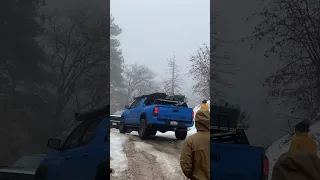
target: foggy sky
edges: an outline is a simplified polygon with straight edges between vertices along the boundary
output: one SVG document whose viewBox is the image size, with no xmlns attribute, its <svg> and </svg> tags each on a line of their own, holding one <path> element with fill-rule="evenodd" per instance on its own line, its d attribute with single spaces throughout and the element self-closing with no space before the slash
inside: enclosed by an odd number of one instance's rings
<svg viewBox="0 0 320 180">
<path fill-rule="evenodd" d="M 250 51 L 249 43 L 239 43 L 237 44 L 224 44 L 223 48 L 220 48 L 224 51 L 228 51 L 233 60 L 239 68 L 243 68 L 230 80 L 236 87 L 229 89 L 225 89 L 225 91 L 230 97 L 235 98 L 233 102 L 240 104 L 243 109 L 250 112 L 252 116 L 251 118 L 252 126 L 248 133 L 249 138 L 254 145 L 265 145 L 282 136 L 284 133 L 277 131 L 281 127 L 285 127 L 285 119 L 277 115 L 278 112 L 285 112 L 285 108 L 280 108 L 275 102 L 265 103 L 265 99 L 267 95 L 267 89 L 262 87 L 262 80 L 276 70 L 276 58 L 272 57 L 267 59 L 263 55 L 265 51 L 266 45 L 262 45 Z M 242 1 L 234 0 L 213 0 L 213 10 L 220 16 L 215 25 L 219 32 L 219 38 L 230 41 L 239 39 L 252 33 L 253 28 L 260 20 L 256 18 L 251 18 L 252 14 L 263 9 L 263 3 L 259 0 L 246 0 Z"/>
<path fill-rule="evenodd" d="M 181 74 L 188 74 L 190 55 L 195 54 L 199 47 L 205 44 L 210 45 L 210 1 L 208 0 L 195 0 L 136 0 L 132 1 L 124 0 L 111 0 L 110 9 L 112 16 L 115 18 L 115 22 L 123 29 L 122 33 L 119 37 L 124 58 L 125 64 L 139 63 L 145 65 L 157 74 L 165 78 L 169 77 L 166 58 L 170 58 L 174 55 Z M 190 104 L 194 100 L 191 88 L 194 82 L 190 76 L 182 76 L 184 83 L 184 91 L 188 97 Z M 158 77 L 159 81 L 162 80 Z"/>
</svg>

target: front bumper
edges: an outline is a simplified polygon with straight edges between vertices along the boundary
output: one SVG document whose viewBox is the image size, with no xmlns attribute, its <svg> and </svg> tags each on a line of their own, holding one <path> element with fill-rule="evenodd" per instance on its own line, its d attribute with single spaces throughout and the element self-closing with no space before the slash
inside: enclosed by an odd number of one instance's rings
<svg viewBox="0 0 320 180">
<path fill-rule="evenodd" d="M 118 129 L 120 124 L 120 121 L 112 120 L 110 120 L 110 128 L 114 128 Z"/>
</svg>

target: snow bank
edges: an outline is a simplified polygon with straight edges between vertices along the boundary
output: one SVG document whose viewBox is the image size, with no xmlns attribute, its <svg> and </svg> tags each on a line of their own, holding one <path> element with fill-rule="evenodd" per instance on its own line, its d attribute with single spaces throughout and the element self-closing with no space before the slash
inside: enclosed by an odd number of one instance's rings
<svg viewBox="0 0 320 180">
<path fill-rule="evenodd" d="M 284 144 L 283 143 L 288 137 L 290 135 L 287 135 L 276 141 L 266 150 L 266 154 L 269 159 L 269 179 L 271 179 L 271 178 L 273 167 L 278 157 L 284 153 L 286 153 L 289 149 L 291 141 L 291 140 Z M 316 123 L 310 127 L 310 133 L 318 145 L 318 155 L 319 157 L 320 148 L 319 150 L 320 138 L 320 122 L 319 122 L 317 123 Z"/>
<path fill-rule="evenodd" d="M 126 155 L 123 150 L 123 146 L 125 143 L 127 139 L 127 137 L 121 134 L 120 134 L 113 130 L 111 130 L 110 133 L 110 156 L 111 158 L 110 163 L 111 169 L 112 167 L 115 171 L 115 174 L 112 176 L 120 176 L 122 172 L 128 169 L 128 161 Z"/>
</svg>

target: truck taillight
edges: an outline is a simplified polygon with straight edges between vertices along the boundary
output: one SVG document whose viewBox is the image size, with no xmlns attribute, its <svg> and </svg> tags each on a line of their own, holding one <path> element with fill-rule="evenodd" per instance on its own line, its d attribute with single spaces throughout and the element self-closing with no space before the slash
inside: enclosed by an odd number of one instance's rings
<svg viewBox="0 0 320 180">
<path fill-rule="evenodd" d="M 156 106 L 153 110 L 153 114 L 154 116 L 158 116 L 159 110 L 158 106 L 157 108 Z"/>
<path fill-rule="evenodd" d="M 194 118 L 194 111 L 192 111 L 192 121 Z"/>
<path fill-rule="evenodd" d="M 269 169 L 269 161 L 267 157 L 265 156 L 264 155 L 263 164 L 263 175 L 264 177 L 268 177 Z"/>
</svg>

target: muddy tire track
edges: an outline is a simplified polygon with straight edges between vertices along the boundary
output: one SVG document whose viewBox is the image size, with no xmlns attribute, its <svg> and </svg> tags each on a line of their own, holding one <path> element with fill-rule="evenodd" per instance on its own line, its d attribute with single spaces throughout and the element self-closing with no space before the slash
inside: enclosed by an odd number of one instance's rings
<svg viewBox="0 0 320 180">
<path fill-rule="evenodd" d="M 147 140 L 141 141 L 139 137 L 140 136 L 133 135 L 131 134 L 129 138 L 131 142 L 135 143 L 138 142 L 144 143 L 152 146 L 153 149 L 162 153 L 168 154 L 169 157 L 172 156 L 172 162 L 175 162 L 171 168 L 175 169 L 176 172 L 171 176 L 169 172 L 164 172 L 165 176 L 164 180 L 187 180 L 187 179 L 183 174 L 181 168 L 180 170 L 179 158 L 180 160 L 181 149 L 184 141 L 173 139 L 167 137 L 155 136 L 150 136 Z M 165 171 L 166 170 L 162 167 L 167 165 L 163 164 L 160 164 L 164 162 L 162 161 L 156 161 L 158 169 L 161 169 Z M 145 151 L 143 152 L 149 152 L 147 151 L 149 150 Z"/>
<path fill-rule="evenodd" d="M 124 171 L 122 177 L 113 177 L 112 180 L 161 180 L 165 180 L 166 178 L 163 174 L 160 167 L 156 160 L 156 157 L 143 151 L 136 150 L 133 143 L 129 140 L 128 140 L 124 147 L 124 151 L 127 157 L 128 161 L 128 170 Z"/>
</svg>

